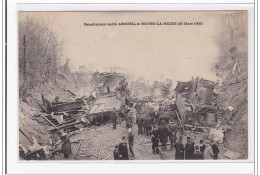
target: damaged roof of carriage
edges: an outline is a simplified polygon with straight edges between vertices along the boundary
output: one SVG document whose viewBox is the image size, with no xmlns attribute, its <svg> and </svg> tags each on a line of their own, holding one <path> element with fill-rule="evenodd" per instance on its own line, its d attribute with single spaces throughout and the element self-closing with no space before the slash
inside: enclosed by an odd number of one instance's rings
<svg viewBox="0 0 260 175">
<path fill-rule="evenodd" d="M 112 111 L 114 107 L 115 108 L 118 109 L 120 108 L 122 103 L 117 97 L 118 96 L 103 96 L 105 97 L 101 97 L 96 100 L 92 108 L 90 109 L 89 114 L 94 114 L 104 112 Z"/>
</svg>

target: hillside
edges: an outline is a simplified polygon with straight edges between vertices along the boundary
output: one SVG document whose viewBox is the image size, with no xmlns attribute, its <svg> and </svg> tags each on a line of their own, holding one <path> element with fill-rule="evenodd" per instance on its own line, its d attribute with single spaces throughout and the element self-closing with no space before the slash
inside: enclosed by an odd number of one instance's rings
<svg viewBox="0 0 260 175">
<path fill-rule="evenodd" d="M 41 107 L 42 103 L 41 94 L 43 94 L 49 101 L 53 100 L 55 96 L 58 96 L 60 101 L 68 102 L 73 101 L 77 98 L 84 96 L 88 96 L 92 91 L 92 87 L 88 85 L 91 84 L 87 81 L 90 80 L 87 75 L 83 75 L 78 73 L 67 73 L 67 74 L 63 72 L 58 74 L 56 81 L 51 81 L 40 86 L 40 85 L 28 91 L 28 96 L 25 100 L 19 99 L 19 127 L 22 132 L 26 135 L 32 140 L 32 137 L 34 137 L 38 140 L 39 144 L 46 145 L 49 141 L 49 133 L 47 125 L 49 125 L 45 122 L 40 122 L 36 121 L 36 117 L 40 115 L 46 115 Z M 23 136 L 20 131 L 20 139 L 19 141 L 25 145 L 30 145 L 30 144 L 27 138 Z"/>
<path fill-rule="evenodd" d="M 248 92 L 248 73 L 247 34 L 247 28 L 240 23 L 236 24 L 229 28 L 228 32 L 219 36 L 219 44 L 221 48 L 221 54 L 218 62 L 215 67 L 216 67 L 217 76 L 218 76 L 224 81 L 222 82 L 220 81 L 219 91 L 220 91 L 219 99 L 221 104 L 225 106 L 232 106 L 234 109 L 234 111 L 230 118 L 227 119 L 228 124 L 231 125 L 231 129 L 227 132 L 226 137 L 226 142 L 225 146 L 229 149 L 241 153 L 241 158 L 245 159 L 248 158 Z M 238 14 L 235 18 L 240 18 L 240 21 L 247 20 L 245 16 Z"/>
</svg>

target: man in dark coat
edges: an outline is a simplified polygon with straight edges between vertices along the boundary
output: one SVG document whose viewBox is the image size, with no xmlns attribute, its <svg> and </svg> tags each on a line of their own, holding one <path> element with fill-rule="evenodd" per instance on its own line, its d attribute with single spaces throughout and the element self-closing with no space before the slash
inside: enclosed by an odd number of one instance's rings
<svg viewBox="0 0 260 175">
<path fill-rule="evenodd" d="M 169 123 L 169 117 L 170 117 L 168 112 L 164 112 L 159 116 L 158 123 L 161 124 L 162 120 L 163 122 L 164 120 L 165 124 Z"/>
<path fill-rule="evenodd" d="M 115 107 L 114 109 L 113 107 L 113 111 L 111 113 L 111 120 L 113 124 L 113 129 L 116 129 L 118 117 L 118 114 Z"/>
<path fill-rule="evenodd" d="M 141 119 L 142 116 L 140 116 L 144 114 L 140 113 L 141 114 L 137 116 L 136 122 L 138 129 L 138 135 L 142 134 L 143 133 L 142 129 L 143 131 L 142 124 L 142 119 L 141 121 L 142 117 Z"/>
<path fill-rule="evenodd" d="M 153 108 L 151 106 L 148 112 L 148 114 L 152 121 L 152 125 L 156 124 L 155 123 L 155 112 Z"/>
<path fill-rule="evenodd" d="M 155 127 L 153 128 L 151 137 L 152 145 L 153 154 L 159 154 L 159 132 L 157 126 L 153 126 Z"/>
<path fill-rule="evenodd" d="M 119 148 L 118 148 L 120 160 L 129 160 L 128 150 L 127 146 L 126 139 L 125 137 L 122 137 L 122 141 L 119 145 Z"/>
<path fill-rule="evenodd" d="M 145 118 L 145 126 L 146 136 L 151 136 L 152 122 L 151 118 L 149 118 L 151 117 L 147 115 Z"/>
<path fill-rule="evenodd" d="M 174 147 L 174 143 L 175 143 L 177 139 L 176 135 L 177 129 L 178 126 L 172 122 L 168 123 L 170 124 L 166 124 L 168 131 L 169 141 L 170 139 L 171 145 L 171 149 L 175 148 Z"/>
<path fill-rule="evenodd" d="M 192 156 L 194 152 L 194 147 L 195 143 L 192 141 L 190 137 L 187 137 L 187 142 L 185 146 L 185 159 L 188 160 L 192 159 Z"/>
<path fill-rule="evenodd" d="M 114 151 L 113 150 L 114 160 L 120 160 L 119 150 L 118 149 L 118 145 L 116 145 Z"/>
<path fill-rule="evenodd" d="M 142 134 L 145 134 L 146 133 L 146 129 L 145 124 L 146 116 L 144 115 L 142 115 L 141 118 L 142 132 Z"/>
<path fill-rule="evenodd" d="M 168 140 L 168 129 L 166 125 L 164 120 L 162 120 L 161 124 L 158 129 L 160 137 L 160 142 L 162 143 L 162 147 L 163 149 L 167 149 L 166 146 L 166 144 Z"/>
<path fill-rule="evenodd" d="M 204 160 L 204 152 L 206 147 L 204 141 L 205 140 L 200 140 L 199 150 L 202 154 Z"/>
<path fill-rule="evenodd" d="M 159 126 L 161 123 L 159 123 L 159 118 L 163 113 L 163 109 L 160 103 L 160 106 L 155 115 L 155 122 L 158 123 Z"/>
<path fill-rule="evenodd" d="M 200 152 L 204 153 L 206 147 L 204 141 L 202 140 L 200 140 Z"/>
<path fill-rule="evenodd" d="M 72 154 L 72 152 L 70 138 L 69 134 L 65 133 L 62 133 L 61 137 L 62 145 L 62 150 L 64 154 L 64 158 L 67 159 L 68 159 L 70 154 Z"/>
<path fill-rule="evenodd" d="M 184 150 L 185 150 L 184 146 L 182 142 L 182 138 L 180 135 L 180 138 L 178 140 L 174 145 L 174 146 L 176 150 L 175 156 L 175 160 L 184 160 Z"/>
<path fill-rule="evenodd" d="M 195 145 L 194 148 L 195 150 L 192 156 L 192 160 L 203 160 L 204 158 L 203 159 L 203 154 L 200 150 L 198 145 Z"/>
<path fill-rule="evenodd" d="M 126 126 L 127 130 L 128 128 L 132 128 L 133 124 L 133 112 L 131 111 L 129 111 L 126 118 Z"/>
<path fill-rule="evenodd" d="M 217 143 L 218 142 L 213 142 L 211 145 L 213 152 L 214 155 L 213 158 L 215 160 L 219 159 L 218 158 L 219 149 Z"/>
<path fill-rule="evenodd" d="M 140 114 L 142 111 L 142 107 L 140 103 L 137 103 L 134 108 L 135 108 L 138 113 Z"/>
</svg>

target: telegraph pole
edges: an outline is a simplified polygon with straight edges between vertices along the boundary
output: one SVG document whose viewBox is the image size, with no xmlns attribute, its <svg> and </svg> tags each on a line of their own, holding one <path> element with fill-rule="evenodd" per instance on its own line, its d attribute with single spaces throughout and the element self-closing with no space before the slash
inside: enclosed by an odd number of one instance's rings
<svg viewBox="0 0 260 175">
<path fill-rule="evenodd" d="M 23 57 L 24 63 L 23 67 L 24 66 L 23 72 L 24 76 L 24 80 L 25 79 L 26 69 L 26 62 L 25 58 L 26 52 L 26 39 L 24 34 L 24 43 L 23 41 L 24 52 Z"/>
</svg>

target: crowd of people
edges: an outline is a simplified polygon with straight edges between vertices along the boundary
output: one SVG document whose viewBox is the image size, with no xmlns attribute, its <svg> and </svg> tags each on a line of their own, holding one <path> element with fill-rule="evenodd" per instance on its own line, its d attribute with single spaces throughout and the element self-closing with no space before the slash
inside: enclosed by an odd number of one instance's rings
<svg viewBox="0 0 260 175">
<path fill-rule="evenodd" d="M 111 115 L 114 130 L 119 120 L 125 120 L 125 126 L 128 131 L 128 136 L 124 136 L 122 139 L 122 142 L 115 146 L 114 155 L 114 160 L 129 160 L 128 149 L 131 154 L 134 158 L 134 153 L 133 149 L 134 139 L 133 129 L 136 124 L 137 126 L 137 135 L 143 135 L 150 138 L 152 143 L 152 150 L 153 154 L 160 154 L 160 150 L 166 150 L 169 143 L 170 149 L 175 150 L 175 160 L 191 160 L 214 159 L 218 159 L 219 148 L 218 147 L 218 143 L 208 139 L 204 140 L 200 140 L 198 144 L 194 142 L 190 136 L 185 136 L 187 141 L 184 145 L 183 141 L 184 137 L 183 130 L 179 126 L 178 121 L 175 120 L 175 116 L 170 112 L 172 108 L 163 107 L 161 104 L 159 108 L 156 112 L 153 108 L 146 105 L 141 106 L 138 104 L 134 105 L 130 103 L 128 112 L 122 118 L 118 117 L 118 112 L 115 108 L 111 114 Z M 127 137 L 128 139 L 128 144 L 129 148 L 127 148 Z"/>
<path fill-rule="evenodd" d="M 116 145 L 113 151 L 114 156 L 114 160 L 127 160 L 135 158 L 134 149 L 134 139 L 135 137 L 134 126 L 137 125 L 137 134 L 150 138 L 152 143 L 151 148 L 153 154 L 161 154 L 161 151 L 167 149 L 167 145 L 170 145 L 170 149 L 175 150 L 175 160 L 187 160 L 218 159 L 219 148 L 218 147 L 218 143 L 211 140 L 210 139 L 202 140 L 201 139 L 199 143 L 195 143 L 191 136 L 185 136 L 183 131 L 180 127 L 173 114 L 169 112 L 170 108 L 164 108 L 161 104 L 157 112 L 153 108 L 146 105 L 142 106 L 138 105 L 134 105 L 130 103 L 128 107 L 123 110 L 127 113 L 121 112 L 121 116 L 119 115 L 119 111 L 114 108 L 110 115 L 110 119 L 112 122 L 112 129 L 115 130 L 117 129 L 117 124 L 125 120 L 125 126 L 128 132 L 128 134 L 122 137 L 122 141 Z M 68 133 L 62 133 L 61 136 L 62 150 L 64 154 L 64 158 L 68 159 L 70 154 L 72 154 L 71 148 L 71 144 Z M 185 143 L 182 141 L 186 141 Z"/>
</svg>

